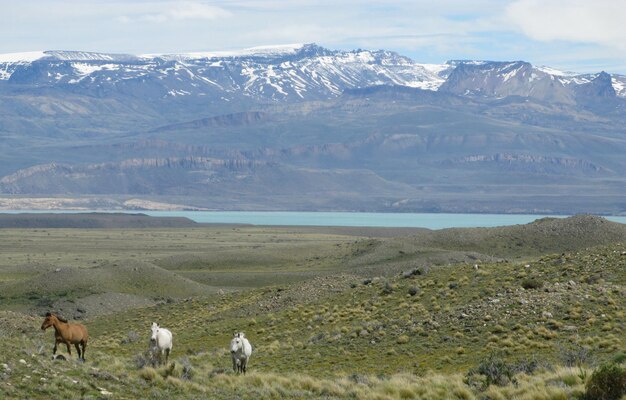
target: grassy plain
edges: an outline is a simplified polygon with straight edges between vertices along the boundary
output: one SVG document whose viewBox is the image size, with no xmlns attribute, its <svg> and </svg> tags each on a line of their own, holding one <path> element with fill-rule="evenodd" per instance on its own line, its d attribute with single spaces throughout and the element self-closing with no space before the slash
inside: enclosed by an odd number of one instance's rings
<svg viewBox="0 0 626 400">
<path fill-rule="evenodd" d="M 186 229 L 86 230 L 58 229 L 0 230 L 0 331 L 6 339 L 0 367 L 0 393 L 9 398 L 251 398 L 581 399 L 593 368 L 626 352 L 626 236 L 624 226 L 589 217 L 577 217 L 561 221 L 543 220 L 530 225 L 482 230 L 457 230 L 401 232 L 361 229 L 234 227 L 221 226 Z M 67 317 L 80 317 L 92 333 L 85 363 L 51 361 L 52 332 L 40 332 L 41 312 L 59 308 Z M 150 322 L 157 321 L 174 332 L 173 365 L 152 367 L 146 354 Z M 246 377 L 232 374 L 227 346 L 233 331 L 245 331 L 255 348 Z M 491 359 L 497 359 L 504 380 L 495 385 L 480 368 Z"/>
</svg>

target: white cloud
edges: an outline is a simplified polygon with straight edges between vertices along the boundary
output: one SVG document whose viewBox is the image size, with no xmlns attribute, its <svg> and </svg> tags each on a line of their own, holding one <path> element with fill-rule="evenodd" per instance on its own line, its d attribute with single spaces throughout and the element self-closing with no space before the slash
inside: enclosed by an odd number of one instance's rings
<svg viewBox="0 0 626 400">
<path fill-rule="evenodd" d="M 116 18 L 116 21 L 123 23 L 148 22 L 162 23 L 169 21 L 196 20 L 213 20 L 230 17 L 232 14 L 228 11 L 219 7 L 206 4 L 202 2 L 186 1 L 171 1 L 160 3 L 145 3 L 143 8 L 133 15 L 123 15 Z"/>
<path fill-rule="evenodd" d="M 516 0 L 507 7 L 506 15 L 524 34 L 533 39 L 540 41 L 550 41 L 561 40 L 575 42 L 594 43 L 622 49 L 626 48 L 626 22 L 626 6 L 623 1 L 615 0 L 553 0 L 549 1 L 541 0 Z"/>
</svg>

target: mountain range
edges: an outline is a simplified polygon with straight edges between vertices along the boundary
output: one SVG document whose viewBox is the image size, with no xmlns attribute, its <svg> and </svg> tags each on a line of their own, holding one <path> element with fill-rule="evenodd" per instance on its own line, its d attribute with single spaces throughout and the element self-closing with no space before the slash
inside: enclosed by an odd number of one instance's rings
<svg viewBox="0 0 626 400">
<path fill-rule="evenodd" d="M 440 65 L 422 64 L 387 50 L 333 51 L 314 44 L 261 47 L 232 52 L 134 55 L 70 51 L 49 51 L 0 55 L 0 195 L 3 200 L 50 197 L 55 207 L 67 207 L 69 199 L 137 207 L 137 199 L 180 207 L 218 209 L 572 213 L 585 212 L 620 214 L 626 211 L 626 76 L 606 73 L 578 74 L 518 61 L 452 60 Z"/>
</svg>

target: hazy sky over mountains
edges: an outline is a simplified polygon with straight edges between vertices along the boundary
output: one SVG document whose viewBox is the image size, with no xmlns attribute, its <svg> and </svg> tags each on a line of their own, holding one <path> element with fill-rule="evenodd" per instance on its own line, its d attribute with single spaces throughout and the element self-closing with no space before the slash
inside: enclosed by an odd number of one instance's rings
<svg viewBox="0 0 626 400">
<path fill-rule="evenodd" d="M 393 50 L 421 62 L 439 63 L 453 59 L 526 60 L 538 65 L 545 65 L 578 72 L 596 72 L 602 70 L 615 73 L 626 73 L 626 0 L 365 0 L 121 0 L 21 0 L 1 2 L 0 23 L 0 53 L 61 49 L 141 54 L 223 50 L 232 50 L 262 45 L 315 42 L 331 49 L 351 49 L 360 48 Z"/>
</svg>

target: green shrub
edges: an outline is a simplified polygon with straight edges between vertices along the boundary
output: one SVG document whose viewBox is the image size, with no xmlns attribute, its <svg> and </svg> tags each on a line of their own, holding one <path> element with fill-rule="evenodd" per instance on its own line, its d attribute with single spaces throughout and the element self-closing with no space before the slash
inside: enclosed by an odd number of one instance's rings
<svg viewBox="0 0 626 400">
<path fill-rule="evenodd" d="M 409 337 L 406 335 L 400 335 L 396 340 L 397 343 L 400 344 L 405 344 L 409 342 Z"/>
<path fill-rule="evenodd" d="M 626 353 L 621 352 L 612 357 L 611 361 L 614 363 L 619 364 L 626 362 Z"/>
<path fill-rule="evenodd" d="M 604 364 L 594 371 L 586 385 L 585 400 L 619 400 L 622 396 L 626 394 L 626 370 L 619 365 L 614 363 L 607 364 Z"/>
<path fill-rule="evenodd" d="M 537 278 L 530 278 L 530 277 L 524 279 L 521 284 L 523 288 L 527 290 L 532 289 L 538 289 L 542 287 L 543 286 L 543 282 Z"/>
</svg>

